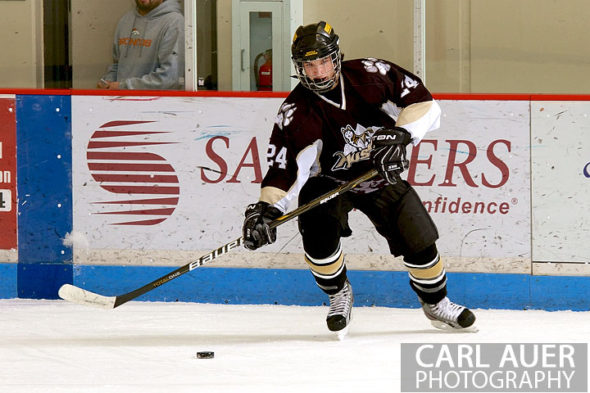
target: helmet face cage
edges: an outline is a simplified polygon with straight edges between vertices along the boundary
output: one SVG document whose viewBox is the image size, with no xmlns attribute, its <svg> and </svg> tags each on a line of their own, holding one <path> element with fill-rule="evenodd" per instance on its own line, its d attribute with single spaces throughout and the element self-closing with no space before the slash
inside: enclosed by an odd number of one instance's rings
<svg viewBox="0 0 590 393">
<path fill-rule="evenodd" d="M 325 92 L 331 90 L 337 83 L 340 77 L 341 63 L 341 55 L 338 43 L 338 37 L 332 28 L 328 23 L 321 21 L 321 22 L 304 26 L 300 26 L 297 30 L 294 37 L 291 49 L 293 62 L 295 67 L 297 77 L 304 86 L 310 90 L 318 92 Z M 326 58 L 330 59 L 334 69 L 334 73 L 330 78 L 324 79 L 314 79 L 308 76 L 305 71 L 304 64 L 311 61 Z"/>
<path fill-rule="evenodd" d="M 308 76 L 307 75 L 304 68 L 304 63 L 312 60 L 306 60 L 292 59 L 295 66 L 296 74 L 300 82 L 308 89 L 320 93 L 329 91 L 336 85 L 339 79 L 341 66 L 341 58 L 340 51 L 336 50 L 326 56 L 318 59 L 330 58 L 334 69 L 334 72 L 331 78 L 323 79 L 314 79 Z"/>
</svg>

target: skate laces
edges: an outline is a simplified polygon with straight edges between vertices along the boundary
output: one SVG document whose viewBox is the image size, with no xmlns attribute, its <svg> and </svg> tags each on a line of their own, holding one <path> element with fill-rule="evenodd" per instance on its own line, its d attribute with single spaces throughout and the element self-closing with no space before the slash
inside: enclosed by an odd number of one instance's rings
<svg viewBox="0 0 590 393">
<path fill-rule="evenodd" d="M 352 303 L 352 294 L 351 287 L 347 281 L 344 286 L 340 291 L 335 294 L 329 296 L 330 305 L 328 315 L 328 317 L 335 315 L 342 315 L 347 316 L 351 307 Z"/>
<path fill-rule="evenodd" d="M 465 307 L 454 303 L 450 301 L 446 296 L 441 301 L 434 305 L 428 305 L 430 309 L 430 314 L 436 318 L 443 319 L 449 321 L 456 322 L 459 316 Z"/>
</svg>

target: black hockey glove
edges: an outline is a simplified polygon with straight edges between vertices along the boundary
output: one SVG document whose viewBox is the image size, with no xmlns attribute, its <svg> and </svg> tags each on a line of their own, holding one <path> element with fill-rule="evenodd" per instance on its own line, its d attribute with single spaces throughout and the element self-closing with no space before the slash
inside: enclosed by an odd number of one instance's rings
<svg viewBox="0 0 590 393">
<path fill-rule="evenodd" d="M 257 203 L 248 205 L 248 206 L 245 212 L 245 218 L 242 229 L 245 249 L 256 250 L 264 245 L 274 243 L 276 239 L 276 228 L 271 229 L 268 224 L 275 219 L 282 216 L 282 212 L 278 209 L 270 205 L 266 202 L 261 201 Z"/>
<path fill-rule="evenodd" d="M 409 167 L 409 162 L 406 158 L 406 145 L 411 142 L 411 135 L 404 129 L 400 127 L 395 127 L 391 129 L 383 129 L 376 131 L 372 137 L 372 142 L 371 159 L 375 168 L 386 181 L 391 184 L 395 184 L 401 173 Z"/>
</svg>

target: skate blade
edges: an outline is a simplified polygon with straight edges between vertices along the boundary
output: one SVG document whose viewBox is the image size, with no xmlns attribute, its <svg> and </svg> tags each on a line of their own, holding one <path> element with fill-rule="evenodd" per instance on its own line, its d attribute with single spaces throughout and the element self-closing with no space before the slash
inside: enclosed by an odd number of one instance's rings
<svg viewBox="0 0 590 393">
<path fill-rule="evenodd" d="M 347 336 L 349 327 L 347 326 L 341 330 L 336 332 L 337 336 L 339 341 L 343 341 L 346 337 Z"/>
<path fill-rule="evenodd" d="M 462 333 L 476 333 L 480 330 L 475 326 L 474 325 L 464 328 L 456 328 L 444 322 L 437 320 L 431 320 L 431 325 L 436 328 L 447 332 Z"/>
</svg>

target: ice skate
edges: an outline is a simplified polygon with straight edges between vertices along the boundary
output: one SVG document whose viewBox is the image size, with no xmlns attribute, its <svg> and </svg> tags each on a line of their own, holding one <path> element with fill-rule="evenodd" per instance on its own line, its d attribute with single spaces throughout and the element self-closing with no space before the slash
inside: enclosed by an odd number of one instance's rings
<svg viewBox="0 0 590 393">
<path fill-rule="evenodd" d="M 420 300 L 424 313 L 434 327 L 443 330 L 454 330 L 477 331 L 477 329 L 473 325 L 475 321 L 475 316 L 468 308 L 454 303 L 449 300 L 447 296 L 435 304 L 428 304 Z"/>
<path fill-rule="evenodd" d="M 347 328 L 351 318 L 351 312 L 353 304 L 353 292 L 350 284 L 347 280 L 341 290 L 335 294 L 329 295 L 330 305 L 328 314 L 326 319 L 328 328 L 331 331 L 338 332 L 339 338 L 342 339 L 347 332 Z"/>
</svg>

